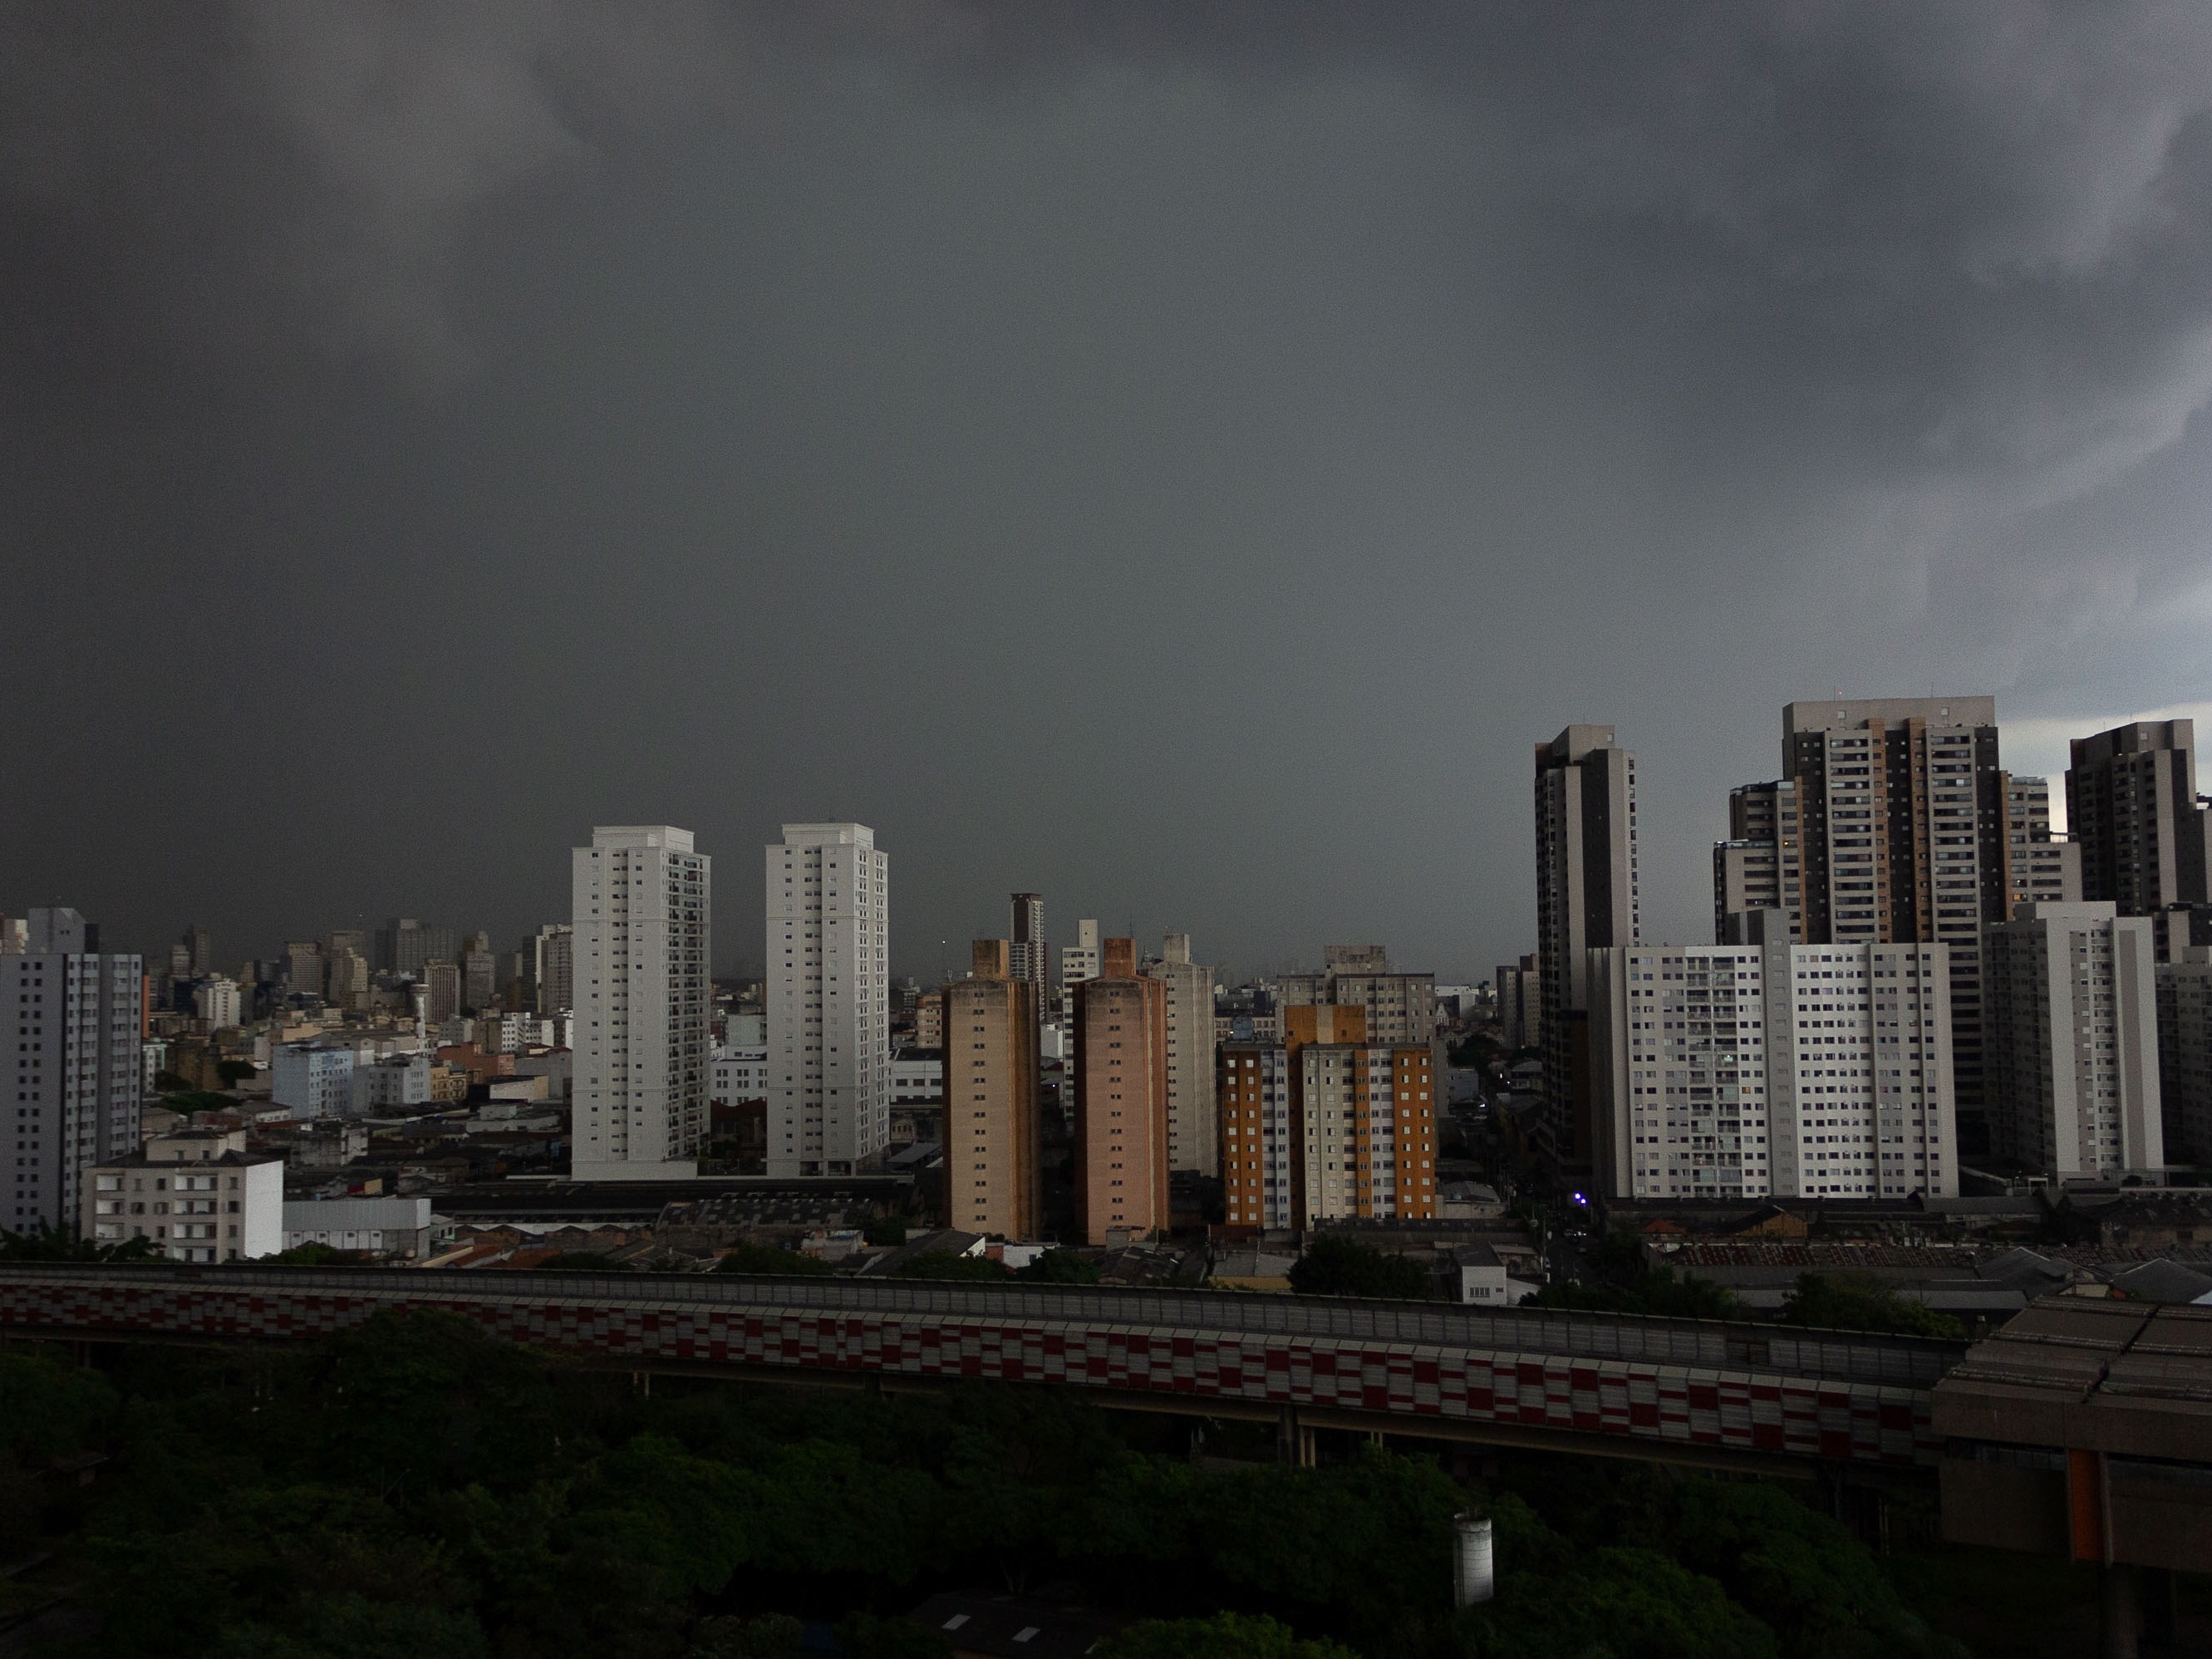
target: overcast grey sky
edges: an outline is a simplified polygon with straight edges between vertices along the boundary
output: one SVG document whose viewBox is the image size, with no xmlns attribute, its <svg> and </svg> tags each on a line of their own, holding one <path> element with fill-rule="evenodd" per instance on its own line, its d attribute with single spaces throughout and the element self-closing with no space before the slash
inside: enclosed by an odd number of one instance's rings
<svg viewBox="0 0 2212 1659">
<path fill-rule="evenodd" d="M 2149 709 L 2203 710 L 2212 532 L 2212 8 L 2202 4 L 1291 5 L 314 3 L 0 7 L 0 909 L 72 901 L 131 946 L 207 921 L 226 960 L 400 911 L 514 934 L 567 911 L 568 852 L 596 821 L 684 823 L 716 859 L 718 962 L 758 962 L 761 848 L 784 819 L 860 817 L 891 854 L 894 968 L 926 975 L 1035 888 L 1057 939 L 1077 917 L 1194 933 L 1199 955 L 1245 970 L 1316 959 L 1325 941 L 1384 940 L 1402 963 L 1470 978 L 1533 945 L 1530 747 L 1570 721 L 1612 722 L 1640 759 L 1649 932 L 1703 938 L 1728 786 L 1778 770 L 1781 706 L 1792 697 L 1993 691 L 2015 769 L 2061 769 L 2066 737 Z"/>
</svg>

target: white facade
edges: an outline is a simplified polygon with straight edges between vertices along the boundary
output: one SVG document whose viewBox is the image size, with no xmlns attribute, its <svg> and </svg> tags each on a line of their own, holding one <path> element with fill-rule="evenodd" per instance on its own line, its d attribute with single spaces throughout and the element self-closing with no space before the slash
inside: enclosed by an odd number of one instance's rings
<svg viewBox="0 0 2212 1659">
<path fill-rule="evenodd" d="M 769 1098 L 769 1067 L 766 1045 L 732 1045 L 718 1048 L 714 1063 L 712 1099 L 720 1105 Z"/>
<path fill-rule="evenodd" d="M 349 1048 L 302 1042 L 279 1045 L 271 1055 L 271 1102 L 287 1109 L 293 1118 L 302 1120 L 346 1114 L 353 1109 L 355 1057 Z"/>
<path fill-rule="evenodd" d="M 690 1178 L 708 1130 L 710 1078 L 710 860 L 696 852 L 691 831 L 664 825 L 595 827 L 592 846 L 573 850 L 574 1048 L 572 1176 L 580 1180 Z"/>
<path fill-rule="evenodd" d="M 944 1098 L 944 1064 L 941 1054 L 933 1053 L 927 1055 L 900 1054 L 891 1060 L 891 1088 L 894 1105 L 942 1105 Z"/>
<path fill-rule="evenodd" d="M 94 1164 L 137 1150 L 143 1069 L 142 1032 L 143 963 L 139 956 L 84 951 L 92 933 L 75 911 L 33 909 L 27 919 L 27 952 L 0 954 L 0 1006 L 10 1026 L 5 1103 L 15 1129 L 10 1179 L 0 1186 L 0 1224 L 20 1233 L 47 1227 L 70 1233 L 80 1230 L 83 1171 Z"/>
<path fill-rule="evenodd" d="M 1909 944 L 1770 946 L 1770 1085 L 1778 1195 L 1876 1198 L 1957 1195 L 1956 1101 L 1950 1009 L 1954 975 L 1947 945 Z M 1786 981 L 1779 951 L 1788 951 Z"/>
<path fill-rule="evenodd" d="M 2152 918 L 2117 915 L 2113 902 L 2086 903 L 2023 903 L 2010 921 L 1989 926 L 1983 939 L 1985 994 L 1990 1017 L 1988 1053 L 1993 1151 L 2033 1170 L 2060 1177 L 2162 1169 L 2166 1163 Z"/>
<path fill-rule="evenodd" d="M 1629 947 L 1591 951 L 1593 1073 L 1599 1185 L 1613 1197 L 1686 1200 L 1781 1197 L 1893 1198 L 1956 1195 L 1958 1178 L 1949 1022 L 1949 962 L 1943 945 L 1790 945 L 1778 910 L 1771 942 L 1736 945 Z"/>
<path fill-rule="evenodd" d="M 207 1024 L 210 1030 L 235 1028 L 240 1024 L 240 995 L 239 984 L 228 977 L 218 975 L 203 981 L 194 990 L 195 1010 L 198 1018 Z"/>
<path fill-rule="evenodd" d="M 1077 944 L 1062 946 L 1060 954 L 1060 1017 L 1063 1023 L 1073 1018 L 1075 985 L 1100 975 L 1101 965 L 1099 924 L 1096 919 L 1084 919 L 1079 921 L 1079 939 Z"/>
<path fill-rule="evenodd" d="M 872 830 L 855 823 L 785 824 L 782 842 L 765 848 L 767 991 L 770 1080 L 766 1169 L 769 1176 L 848 1175 L 888 1145 L 890 1083 L 887 857 L 874 847 Z"/>
<path fill-rule="evenodd" d="M 1608 1195 L 1625 1198 L 1760 1198 L 1775 1193 L 1769 1121 L 1765 952 L 1759 946 L 1638 946 L 1592 949 L 1586 976 L 1589 1000 L 1595 1181 Z"/>
<path fill-rule="evenodd" d="M 1220 1128 L 1216 1098 L 1213 968 L 1191 961 L 1188 934 L 1166 935 L 1161 960 L 1146 965 L 1144 973 L 1166 983 L 1168 1152 L 1170 1170 L 1192 1170 L 1210 1177 L 1220 1175 Z"/>
<path fill-rule="evenodd" d="M 280 1250 L 284 1164 L 281 1158 L 246 1154 L 244 1131 L 187 1131 L 150 1139 L 143 1151 L 94 1164 L 82 1176 L 87 1237 L 105 1246 L 146 1237 L 169 1260 L 203 1263 L 255 1259 Z"/>
</svg>

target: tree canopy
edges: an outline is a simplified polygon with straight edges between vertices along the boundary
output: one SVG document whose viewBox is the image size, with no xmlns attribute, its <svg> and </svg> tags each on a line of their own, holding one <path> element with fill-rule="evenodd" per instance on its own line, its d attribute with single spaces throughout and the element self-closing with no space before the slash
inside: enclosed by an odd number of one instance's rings
<svg viewBox="0 0 2212 1659">
<path fill-rule="evenodd" d="M 1429 1273 L 1419 1261 L 1380 1249 L 1345 1233 L 1324 1232 L 1313 1238 L 1288 1273 L 1292 1288 L 1297 1294 L 1316 1296 L 1351 1296 L 1418 1299 L 1431 1296 Z"/>
<path fill-rule="evenodd" d="M 1846 1273 L 1832 1276 L 1802 1273 L 1778 1316 L 1781 1322 L 1802 1326 L 1964 1339 L 1966 1330 L 1958 1320 L 1900 1294 L 1893 1285 L 1870 1276 Z"/>
<path fill-rule="evenodd" d="M 827 1275 L 835 1272 L 830 1264 L 813 1256 L 768 1245 L 742 1243 L 727 1249 L 715 1264 L 715 1272 L 761 1275 Z"/>
</svg>

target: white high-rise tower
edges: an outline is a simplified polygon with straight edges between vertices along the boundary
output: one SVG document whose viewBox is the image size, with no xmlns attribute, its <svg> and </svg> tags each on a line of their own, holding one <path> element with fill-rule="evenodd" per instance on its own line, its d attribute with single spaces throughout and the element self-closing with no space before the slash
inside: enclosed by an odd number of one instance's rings
<svg viewBox="0 0 2212 1659">
<path fill-rule="evenodd" d="M 664 825 L 595 827 L 591 847 L 573 849 L 574 1099 L 572 1173 L 579 1180 L 690 1178 L 708 1133 L 710 1072 L 710 859 L 695 852 L 692 832 Z"/>
<path fill-rule="evenodd" d="M 888 865 L 868 826 L 848 823 L 783 825 L 783 842 L 765 848 L 769 1103 L 766 1171 L 771 1176 L 850 1175 L 887 1145 L 889 1134 Z"/>
<path fill-rule="evenodd" d="M 143 960 L 138 955 L 100 952 L 97 928 L 70 908 L 32 908 L 19 949 L 0 950 L 0 1000 L 10 1012 L 14 1036 L 12 1103 L 15 1142 L 12 1186 L 0 1186 L 0 1226 L 22 1233 L 46 1228 L 92 1237 L 90 1218 L 81 1215 L 82 1170 L 93 1164 L 137 1150 L 143 1027 Z M 175 1237 L 216 1239 L 214 1224 L 203 1235 L 195 1223 L 190 1234 L 180 1225 Z"/>
</svg>

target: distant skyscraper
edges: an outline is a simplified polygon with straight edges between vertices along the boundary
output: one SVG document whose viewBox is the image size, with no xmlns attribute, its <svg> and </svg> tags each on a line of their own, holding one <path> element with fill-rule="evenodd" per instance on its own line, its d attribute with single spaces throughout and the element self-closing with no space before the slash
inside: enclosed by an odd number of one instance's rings
<svg viewBox="0 0 2212 1659">
<path fill-rule="evenodd" d="M 1170 1226 L 1166 1102 L 1166 988 L 1161 981 L 1139 976 L 1133 939 L 1110 938 L 1103 943 L 1100 975 L 1078 984 L 1072 1070 L 1075 1091 L 1074 1187 L 1077 1231 L 1085 1242 L 1097 1245 L 1139 1240 Z"/>
<path fill-rule="evenodd" d="M 875 848 L 872 830 L 856 823 L 783 825 L 783 842 L 766 848 L 767 987 L 770 1084 L 766 1168 L 769 1176 L 849 1175 L 884 1150 L 889 1140 L 890 1087 L 887 856 Z"/>
<path fill-rule="evenodd" d="M 1522 956 L 1516 964 L 1502 965 L 1494 970 L 1493 983 L 1504 1045 L 1508 1054 L 1541 1045 L 1540 979 L 1537 957 L 1533 954 Z"/>
<path fill-rule="evenodd" d="M 216 973 L 210 930 L 196 923 L 185 930 L 182 941 L 187 948 L 190 972 L 196 976 L 202 976 Z"/>
<path fill-rule="evenodd" d="M 343 948 L 329 960 L 326 975 L 326 1000 L 330 1006 L 349 1012 L 362 1012 L 368 1009 L 370 996 L 370 970 L 366 958 L 352 948 Z"/>
<path fill-rule="evenodd" d="M 1035 893 L 1017 893 L 1011 895 L 1010 971 L 1012 977 L 1028 981 L 1034 991 L 1034 1005 L 1042 1018 L 1050 985 L 1050 968 L 1045 937 L 1043 896 Z"/>
<path fill-rule="evenodd" d="M 1062 947 L 1060 953 L 1060 981 L 1059 996 L 1060 1018 L 1064 1021 L 1072 1021 L 1074 1010 L 1074 987 L 1084 981 L 1098 976 L 1100 969 L 1099 923 L 1094 919 L 1079 920 L 1078 943 Z"/>
<path fill-rule="evenodd" d="M 1540 1019 L 1545 1060 L 1545 1130 L 1556 1163 L 1571 1168 L 1587 1166 L 1593 1154 L 1587 953 L 1591 948 L 1633 945 L 1640 939 L 1634 760 L 1615 746 L 1611 726 L 1571 726 L 1535 749 L 1534 802 Z"/>
<path fill-rule="evenodd" d="M 542 926 L 532 942 L 538 1012 L 545 1015 L 571 1012 L 574 1007 L 574 929 L 571 924 L 550 923 Z"/>
<path fill-rule="evenodd" d="M 2177 906 L 2203 904 L 2209 899 L 2207 811 L 2196 793 L 2192 720 L 2133 723 L 2071 742 L 2071 764 L 2065 776 L 2070 840 L 2081 849 L 2082 898 L 2112 903 L 2120 915 L 2154 915 Z"/>
<path fill-rule="evenodd" d="M 971 977 L 945 987 L 945 1037 L 942 1080 L 946 1222 L 953 1228 L 1021 1241 L 1036 1237 L 1039 1223 L 1038 1119 L 1038 1027 L 1036 985 L 1027 978 L 1012 974 L 1009 940 L 976 940 Z"/>
<path fill-rule="evenodd" d="M 421 965 L 422 981 L 426 994 L 424 1018 L 434 1027 L 459 1016 L 463 1005 L 462 974 L 459 964 L 434 958 Z"/>
<path fill-rule="evenodd" d="M 2159 1056 L 2158 997 L 2151 922 L 2145 917 L 2117 915 L 2112 902 L 2026 905 L 2012 921 L 1989 927 L 1985 937 L 1990 1122 L 1994 1152 L 2050 1176 L 2102 1176 L 2163 1167 L 2166 1160 Z"/>
<path fill-rule="evenodd" d="M 239 984 L 229 977 L 217 975 L 201 981 L 194 991 L 195 1011 L 211 1030 L 239 1027 L 240 1024 L 241 1003 Z"/>
<path fill-rule="evenodd" d="M 1174 933 L 1164 936 L 1161 958 L 1145 966 L 1144 973 L 1166 985 L 1168 1155 L 1170 1170 L 1194 1171 L 1210 1178 L 1220 1174 L 1219 1127 L 1217 1112 L 1214 1055 L 1214 974 L 1212 967 L 1192 962 L 1188 934 Z"/>
<path fill-rule="evenodd" d="M 471 946 L 462 953 L 463 1004 L 467 1011 L 483 1012 L 490 1010 L 498 1000 L 500 989 L 497 959 L 484 935 L 472 935 Z"/>
<path fill-rule="evenodd" d="M 711 1073 L 711 860 L 696 851 L 692 831 L 664 825 L 595 827 L 592 844 L 571 854 L 576 984 L 573 1070 L 573 1174 L 580 1181 L 689 1177 L 708 1133 Z"/>
<path fill-rule="evenodd" d="M 314 940 L 289 942 L 287 946 L 286 973 L 288 989 L 293 994 L 321 997 L 325 990 L 325 966 L 320 948 Z"/>
<path fill-rule="evenodd" d="M 93 1164 L 137 1151 L 142 1064 L 143 963 L 139 955 L 100 953 L 97 929 L 72 908 L 32 908 L 20 951 L 0 952 L 0 1004 L 12 1012 L 15 1039 L 10 1080 L 15 1146 L 12 1178 L 0 1187 L 6 1206 L 0 1224 L 18 1233 L 45 1227 L 89 1237 L 88 1218 L 79 1216 L 83 1172 Z"/>
</svg>

